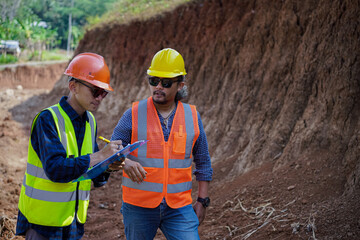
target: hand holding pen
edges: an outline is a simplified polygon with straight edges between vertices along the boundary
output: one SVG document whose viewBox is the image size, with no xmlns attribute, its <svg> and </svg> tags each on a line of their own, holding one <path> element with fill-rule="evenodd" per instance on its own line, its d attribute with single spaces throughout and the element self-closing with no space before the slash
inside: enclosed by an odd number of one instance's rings
<svg viewBox="0 0 360 240">
<path fill-rule="evenodd" d="M 101 136 L 98 137 L 107 144 L 102 150 L 105 150 L 105 147 L 106 149 L 109 144 L 111 149 L 113 151 L 115 150 L 115 153 L 123 148 L 121 140 L 111 141 Z M 124 162 L 125 158 L 121 158 L 119 161 L 115 161 L 114 163 L 110 165 L 108 170 L 106 171 L 109 172 L 118 171 L 118 170 L 122 169 L 125 163 Z M 114 154 L 113 152 L 111 153 Z"/>
<path fill-rule="evenodd" d="M 108 145 L 107 143 L 104 148 L 103 148 L 99 151 L 92 154 L 90 154 L 90 166 L 93 166 L 102 161 L 110 157 L 118 152 L 122 147 L 122 142 L 121 140 L 111 141 L 107 140 L 109 141 Z"/>
</svg>

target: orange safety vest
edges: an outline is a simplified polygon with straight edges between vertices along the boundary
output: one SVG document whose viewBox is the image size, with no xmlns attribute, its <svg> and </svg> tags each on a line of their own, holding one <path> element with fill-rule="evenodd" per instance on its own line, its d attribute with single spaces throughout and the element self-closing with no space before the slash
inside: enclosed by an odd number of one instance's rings
<svg viewBox="0 0 360 240">
<path fill-rule="evenodd" d="M 172 208 L 179 208 L 192 203 L 191 193 L 192 189 L 192 149 L 199 135 L 199 128 L 196 107 L 179 101 L 177 107 L 168 141 L 165 142 L 161 124 L 155 107 L 151 97 L 132 104 L 132 134 L 131 143 L 141 140 L 149 140 L 146 145 L 136 150 L 126 157 L 132 160 L 139 162 L 144 168 L 147 173 L 146 178 L 143 182 L 139 184 L 131 180 L 128 175 L 124 172 L 122 181 L 123 197 L 123 201 L 130 204 L 142 207 L 153 208 L 157 207 L 165 196 L 167 204 Z"/>
</svg>

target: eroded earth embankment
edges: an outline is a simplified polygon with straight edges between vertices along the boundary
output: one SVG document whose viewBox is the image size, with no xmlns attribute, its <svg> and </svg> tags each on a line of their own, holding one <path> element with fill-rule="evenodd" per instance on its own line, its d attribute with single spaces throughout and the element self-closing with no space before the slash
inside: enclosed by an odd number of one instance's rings
<svg viewBox="0 0 360 240">
<path fill-rule="evenodd" d="M 184 57 L 188 74 L 187 79 L 190 91 L 189 102 L 196 104 L 204 121 L 214 162 L 231 158 L 232 170 L 229 176 L 236 176 L 265 162 L 274 161 L 278 167 L 301 156 L 322 154 L 323 150 L 327 151 L 331 161 L 341 162 L 345 165 L 356 165 L 356 156 L 359 156 L 359 71 L 359 3 L 355 1 L 240 1 L 197 1 L 145 22 L 134 22 L 127 26 L 115 24 L 88 31 L 76 52 L 95 51 L 104 55 L 110 66 L 116 92 L 108 100 L 100 111 L 107 113 L 106 118 L 99 114 L 100 118 L 109 122 L 113 126 L 131 101 L 140 99 L 148 95 L 145 74 L 154 53 L 165 47 L 176 48 Z M 351 174 L 352 166 L 346 174 Z M 349 181 L 358 182 L 358 178 Z"/>
</svg>

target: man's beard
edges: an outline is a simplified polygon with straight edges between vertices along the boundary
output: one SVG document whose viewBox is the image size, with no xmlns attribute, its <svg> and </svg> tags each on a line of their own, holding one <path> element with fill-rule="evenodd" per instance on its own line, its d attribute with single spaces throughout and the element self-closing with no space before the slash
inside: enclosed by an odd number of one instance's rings
<svg viewBox="0 0 360 240">
<path fill-rule="evenodd" d="M 164 92 L 158 91 L 154 91 L 153 94 L 152 99 L 153 97 L 153 102 L 157 104 L 165 104 L 167 103 L 166 98 L 166 94 Z M 155 100 L 154 96 L 156 93 L 160 95 L 164 96 L 164 100 L 163 101 Z"/>
</svg>

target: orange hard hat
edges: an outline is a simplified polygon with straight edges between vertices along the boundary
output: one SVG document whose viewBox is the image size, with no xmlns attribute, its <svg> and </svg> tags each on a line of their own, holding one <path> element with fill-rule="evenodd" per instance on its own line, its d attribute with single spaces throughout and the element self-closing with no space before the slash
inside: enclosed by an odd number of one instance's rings
<svg viewBox="0 0 360 240">
<path fill-rule="evenodd" d="M 74 57 L 68 66 L 64 73 L 64 74 L 72 77 L 78 79 L 85 81 L 100 88 L 110 91 L 113 91 L 113 89 L 110 85 L 110 72 L 108 67 L 103 57 L 97 54 L 93 53 L 81 53 Z"/>
</svg>

